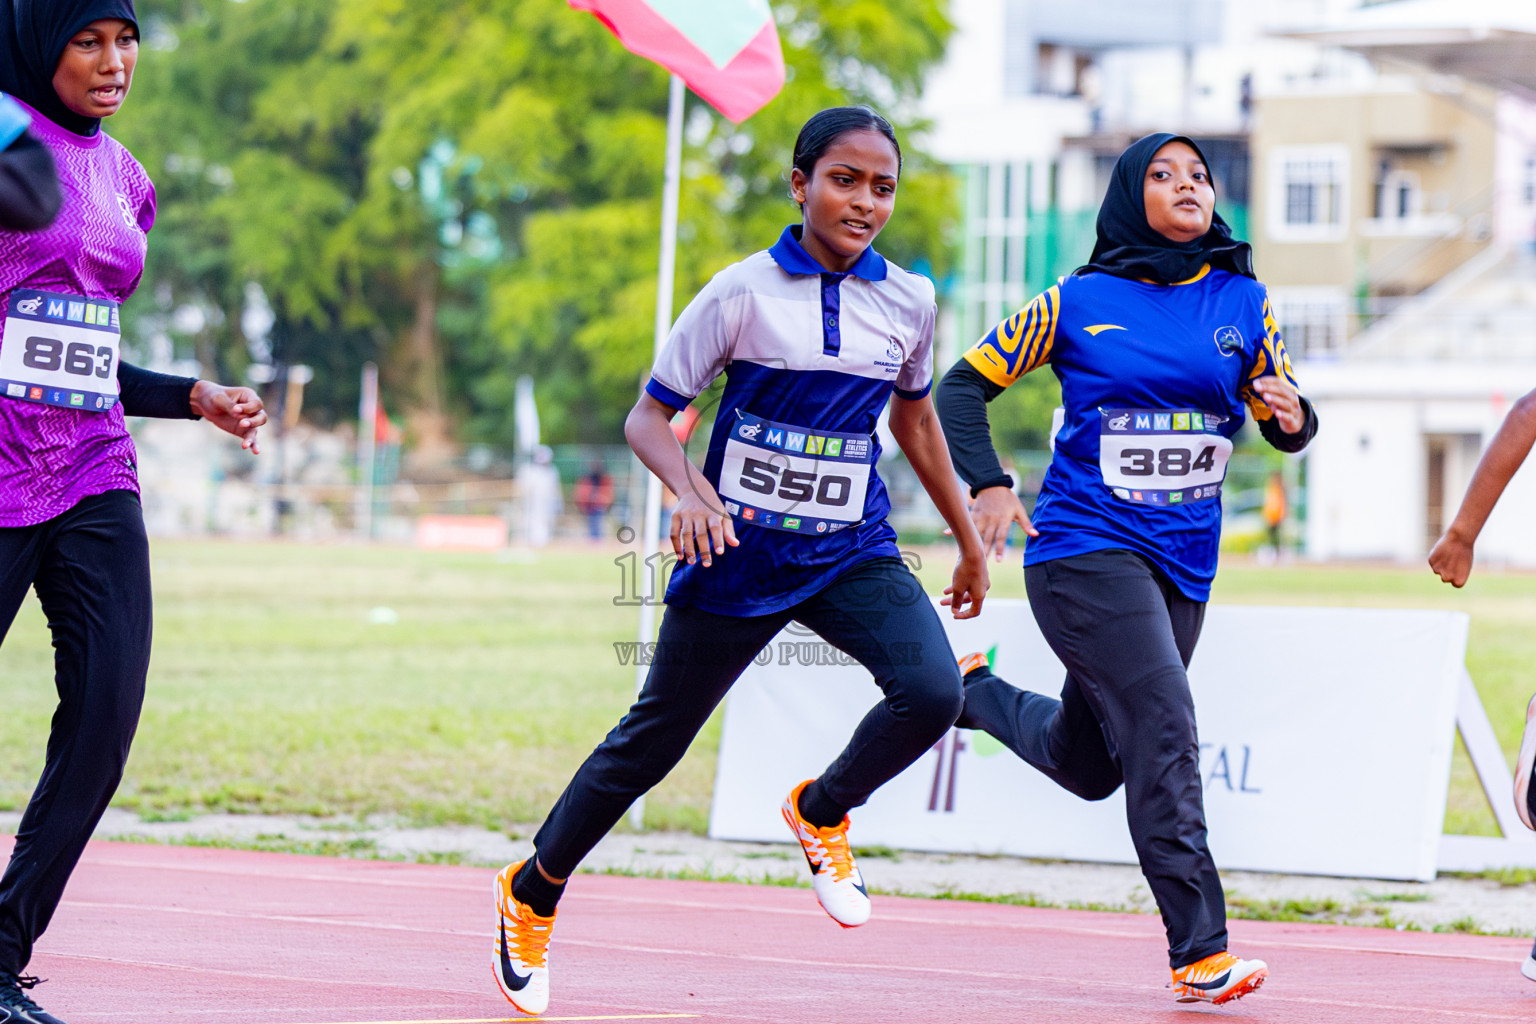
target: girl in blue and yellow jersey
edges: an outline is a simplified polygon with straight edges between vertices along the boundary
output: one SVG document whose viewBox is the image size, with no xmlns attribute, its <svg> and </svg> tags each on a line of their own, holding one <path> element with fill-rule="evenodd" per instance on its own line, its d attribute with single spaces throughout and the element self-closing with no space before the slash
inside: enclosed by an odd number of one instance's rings
<svg viewBox="0 0 1536 1024">
<path fill-rule="evenodd" d="M 958 725 L 986 730 L 1067 790 L 1087 799 L 1103 799 L 1124 783 L 1131 836 L 1168 931 L 1174 992 L 1181 1001 L 1225 1002 L 1257 989 L 1268 973 L 1265 963 L 1228 954 L 1223 891 L 1206 840 L 1194 710 L 1186 670 L 1200 631 L 1218 552 L 1221 488 L 1233 437 L 1251 412 L 1268 442 L 1285 451 L 1300 451 L 1316 432 L 1315 414 L 1297 390 L 1264 287 L 1254 279 L 1250 251 L 1214 212 L 1215 190 L 1200 148 L 1186 137 L 1158 133 L 1134 143 L 1119 159 L 1098 218 L 1098 239 L 1090 262 L 987 335 L 949 371 L 938 391 L 938 407 L 955 465 L 972 490 L 974 518 L 986 545 L 1000 559 L 1011 523 L 1026 531 L 1025 572 L 1028 598 L 1042 633 L 1069 671 L 1060 700 L 1017 689 L 991 673 L 982 655 L 962 659 L 967 701 Z M 1062 384 L 1064 417 L 1031 523 L 1000 466 L 988 430 L 986 404 L 1026 373 L 1049 363 Z"/>
</svg>

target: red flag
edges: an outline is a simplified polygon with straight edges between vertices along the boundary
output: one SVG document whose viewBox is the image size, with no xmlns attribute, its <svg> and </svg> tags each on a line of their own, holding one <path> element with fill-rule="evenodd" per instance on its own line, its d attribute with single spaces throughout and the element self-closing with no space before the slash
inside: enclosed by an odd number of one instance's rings
<svg viewBox="0 0 1536 1024">
<path fill-rule="evenodd" d="M 690 439 L 700 418 L 700 413 L 697 407 L 690 405 L 680 411 L 678 415 L 673 418 L 670 425 L 679 442 L 686 445 Z"/>
<path fill-rule="evenodd" d="M 780 42 L 768 0 L 567 0 L 572 8 L 591 12 L 617 36 L 625 48 L 677 74 L 698 95 L 734 123 L 744 121 L 774 98 L 785 84 L 785 69 Z"/>
<path fill-rule="evenodd" d="M 402 432 L 391 421 L 386 414 L 381 397 L 376 405 L 374 439 L 376 444 L 398 444 L 403 438 Z"/>
</svg>

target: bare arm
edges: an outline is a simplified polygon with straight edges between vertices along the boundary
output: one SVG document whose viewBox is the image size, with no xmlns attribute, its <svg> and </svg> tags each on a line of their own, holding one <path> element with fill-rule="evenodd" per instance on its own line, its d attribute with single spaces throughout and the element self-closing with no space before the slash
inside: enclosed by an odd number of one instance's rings
<svg viewBox="0 0 1536 1024">
<path fill-rule="evenodd" d="M 679 498 L 671 519 L 670 534 L 675 554 L 691 564 L 700 559 L 705 567 L 712 565 L 712 555 L 724 554 L 726 544 L 738 546 L 731 519 L 725 513 L 719 496 L 697 467 L 689 461 L 669 423 L 679 411 L 644 393 L 625 420 L 625 437 L 638 457 Z"/>
<path fill-rule="evenodd" d="M 1456 516 L 1429 556 L 1430 567 L 1443 580 L 1458 588 L 1464 585 L 1471 571 L 1474 544 L 1499 497 L 1536 442 L 1536 390 L 1516 402 L 1480 460 Z"/>
<path fill-rule="evenodd" d="M 893 397 L 889 420 L 891 432 L 960 545 L 960 558 L 956 565 L 950 587 L 946 588 L 943 603 L 951 607 L 954 618 L 969 618 L 979 614 L 986 593 L 990 585 L 981 538 L 968 513 L 931 396 L 915 400 Z"/>
</svg>

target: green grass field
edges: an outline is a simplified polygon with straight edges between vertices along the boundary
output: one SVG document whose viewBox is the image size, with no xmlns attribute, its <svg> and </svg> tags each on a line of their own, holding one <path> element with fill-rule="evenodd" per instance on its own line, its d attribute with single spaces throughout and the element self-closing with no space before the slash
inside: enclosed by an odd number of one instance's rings
<svg viewBox="0 0 1536 1024">
<path fill-rule="evenodd" d="M 468 823 L 517 832 L 538 821 L 586 754 L 622 713 L 633 695 L 634 669 L 620 665 L 612 644 L 635 638 L 636 610 L 613 604 L 621 589 L 617 547 L 546 552 L 537 556 L 444 554 L 403 549 L 155 541 L 156 637 L 148 701 L 118 805 L 157 819 L 211 811 L 394 816 L 405 824 Z M 1481 573 L 1460 593 L 1421 571 L 1332 567 L 1255 568 L 1235 563 L 1224 567 L 1215 592 L 1217 602 L 1461 609 L 1472 614 L 1469 666 L 1508 754 L 1518 747 L 1524 703 L 1536 681 L 1536 576 Z M 36 603 L 29 600 L 7 638 L 0 659 L 0 808 L 20 809 L 37 777 L 54 702 L 47 631 Z M 719 734 L 716 720 L 646 806 L 648 827 L 704 830 Z M 1465 755 L 1458 752 L 1447 819 L 1449 831 L 1497 834 Z M 1013 559 L 996 569 L 993 596 L 1023 596 L 1022 575 Z M 942 587 L 952 556 L 926 548 L 922 576 L 931 591 Z M 373 624 L 371 612 L 392 609 L 398 621 Z"/>
</svg>

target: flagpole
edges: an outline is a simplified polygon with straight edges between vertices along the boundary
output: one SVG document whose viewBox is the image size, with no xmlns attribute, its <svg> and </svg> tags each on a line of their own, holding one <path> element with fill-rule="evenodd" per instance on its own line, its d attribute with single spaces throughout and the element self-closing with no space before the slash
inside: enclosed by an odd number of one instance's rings
<svg viewBox="0 0 1536 1024">
<path fill-rule="evenodd" d="M 673 73 L 670 77 L 669 105 L 654 339 L 654 352 L 659 355 L 671 329 L 680 197 L 681 160 L 685 89 L 684 79 Z M 638 631 L 640 650 L 654 639 L 656 610 L 661 595 L 655 592 L 660 582 L 660 568 L 644 562 L 659 549 L 661 532 L 660 513 L 662 483 L 653 473 L 648 473 L 640 562 L 647 565 L 645 572 L 649 588 L 643 586 Z M 637 830 L 643 827 L 645 796 L 641 795 L 629 809 L 629 823 Z M 638 655 L 636 661 L 636 694 L 642 691 L 649 668 Z"/>
<path fill-rule="evenodd" d="M 376 426 L 378 391 L 378 368 L 372 361 L 363 366 L 359 414 L 358 461 L 359 476 L 356 517 L 358 536 L 365 541 L 372 540 L 376 449 Z"/>
</svg>

